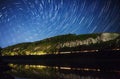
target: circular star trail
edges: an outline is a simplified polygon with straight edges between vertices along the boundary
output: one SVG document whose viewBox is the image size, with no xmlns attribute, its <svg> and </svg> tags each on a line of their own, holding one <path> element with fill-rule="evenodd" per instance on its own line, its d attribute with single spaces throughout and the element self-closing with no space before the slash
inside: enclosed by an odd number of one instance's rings
<svg viewBox="0 0 120 79">
<path fill-rule="evenodd" d="M 118 0 L 0 0 L 0 46 L 2 47 L 6 47 L 15 44 L 25 42 L 31 42 L 41 40 L 46 38 L 51 37 L 58 35 L 67 34 L 71 33 L 78 34 L 99 33 L 104 32 L 119 32 L 120 28 L 120 1 Z"/>
</svg>

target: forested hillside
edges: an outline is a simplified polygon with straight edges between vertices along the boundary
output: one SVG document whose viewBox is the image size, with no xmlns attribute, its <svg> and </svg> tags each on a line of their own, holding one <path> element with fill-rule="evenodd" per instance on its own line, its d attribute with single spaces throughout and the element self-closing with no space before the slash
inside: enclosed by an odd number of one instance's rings
<svg viewBox="0 0 120 79">
<path fill-rule="evenodd" d="M 4 48 L 3 47 L 2 54 L 3 55 L 34 55 L 51 54 L 57 54 L 61 52 L 75 51 L 90 50 L 99 50 L 112 49 L 119 48 L 120 46 L 120 34 L 118 33 L 101 33 L 97 34 L 89 34 L 79 35 L 73 34 L 61 35 L 53 37 L 38 41 L 35 42 L 23 43 L 11 46 Z"/>
</svg>

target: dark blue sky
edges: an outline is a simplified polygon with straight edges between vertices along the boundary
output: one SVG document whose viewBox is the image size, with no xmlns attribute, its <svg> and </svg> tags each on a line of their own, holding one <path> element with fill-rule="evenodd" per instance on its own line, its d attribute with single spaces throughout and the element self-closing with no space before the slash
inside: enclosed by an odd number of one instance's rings
<svg viewBox="0 0 120 79">
<path fill-rule="evenodd" d="M 105 32 L 120 32 L 120 1 L 118 0 L 0 0 L 0 46 L 3 47 L 9 46 L 15 44 L 25 42 L 31 42 L 41 40 L 50 37 L 58 35 L 71 33 L 80 34 L 96 33 Z"/>
</svg>

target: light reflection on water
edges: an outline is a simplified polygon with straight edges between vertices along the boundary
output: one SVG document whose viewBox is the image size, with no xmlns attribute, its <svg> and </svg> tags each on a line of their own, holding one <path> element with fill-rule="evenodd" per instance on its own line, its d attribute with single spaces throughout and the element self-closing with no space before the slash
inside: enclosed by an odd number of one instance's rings
<svg viewBox="0 0 120 79">
<path fill-rule="evenodd" d="M 11 73 L 11 74 L 22 78 L 15 78 L 18 79 L 24 78 L 37 79 L 120 79 L 120 75 L 115 73 L 109 72 L 101 72 L 101 70 L 99 69 L 95 69 L 83 68 L 79 68 L 63 67 L 54 67 L 39 65 L 23 65 L 13 64 L 9 64 L 9 66 L 13 68 L 11 71 L 8 72 Z"/>
</svg>

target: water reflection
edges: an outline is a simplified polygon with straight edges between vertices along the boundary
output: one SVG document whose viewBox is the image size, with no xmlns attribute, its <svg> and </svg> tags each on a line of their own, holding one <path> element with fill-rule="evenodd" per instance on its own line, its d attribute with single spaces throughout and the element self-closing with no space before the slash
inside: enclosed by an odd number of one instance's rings
<svg viewBox="0 0 120 79">
<path fill-rule="evenodd" d="M 9 64 L 9 67 L 10 65 L 13 69 L 10 71 L 8 72 L 18 77 L 26 78 L 35 79 L 120 79 L 120 77 L 119 73 L 111 72 L 103 72 L 99 70 L 101 69 L 95 69 L 83 68 L 79 68 L 63 67 L 54 67 L 39 65 L 25 65 L 13 64 Z"/>
<path fill-rule="evenodd" d="M 6 72 L 10 70 L 11 70 L 11 69 L 5 61 L 4 63 L 1 59 L 0 61 L 0 79 L 14 79 L 14 77 L 10 74 Z"/>
</svg>

